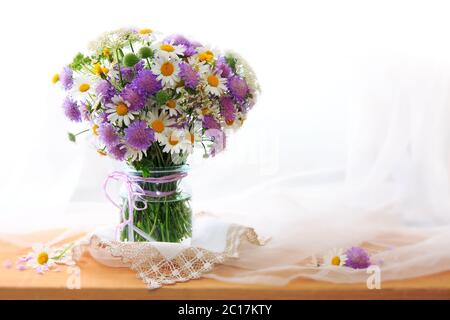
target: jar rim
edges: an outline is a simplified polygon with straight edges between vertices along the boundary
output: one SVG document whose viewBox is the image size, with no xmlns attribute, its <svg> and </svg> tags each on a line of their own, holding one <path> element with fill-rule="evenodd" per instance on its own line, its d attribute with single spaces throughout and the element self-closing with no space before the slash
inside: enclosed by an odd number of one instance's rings
<svg viewBox="0 0 450 320">
<path fill-rule="evenodd" d="M 185 164 L 181 165 L 163 167 L 152 167 L 148 168 L 150 172 L 164 173 L 179 172 L 186 172 L 190 170 L 190 166 L 188 164 Z M 125 167 L 125 171 L 129 173 L 140 173 L 143 171 L 139 170 L 138 170 L 131 166 L 127 165 Z"/>
</svg>

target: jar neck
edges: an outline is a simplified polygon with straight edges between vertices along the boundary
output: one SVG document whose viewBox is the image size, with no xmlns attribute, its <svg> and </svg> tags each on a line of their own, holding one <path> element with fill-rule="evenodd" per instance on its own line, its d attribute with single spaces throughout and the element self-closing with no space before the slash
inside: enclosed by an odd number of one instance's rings
<svg viewBox="0 0 450 320">
<path fill-rule="evenodd" d="M 174 174 L 187 173 L 191 170 L 189 165 L 184 165 L 165 167 L 151 167 L 147 168 L 144 170 L 137 170 L 133 167 L 127 165 L 124 169 L 125 173 L 131 175 L 144 177 L 143 176 L 151 177 L 155 176 L 159 177 L 164 176 L 168 176 Z"/>
</svg>

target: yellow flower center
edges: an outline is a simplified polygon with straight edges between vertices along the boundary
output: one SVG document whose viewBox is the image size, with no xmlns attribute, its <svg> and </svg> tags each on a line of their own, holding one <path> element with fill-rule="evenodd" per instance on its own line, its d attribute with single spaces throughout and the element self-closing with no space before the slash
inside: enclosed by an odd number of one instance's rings
<svg viewBox="0 0 450 320">
<path fill-rule="evenodd" d="M 144 28 L 144 29 L 139 30 L 139 33 L 143 35 L 149 34 L 153 32 L 153 30 L 148 28 Z"/>
<path fill-rule="evenodd" d="M 97 131 L 99 127 L 97 124 L 94 124 L 92 127 L 93 134 L 97 136 L 98 136 L 98 131 Z"/>
<path fill-rule="evenodd" d="M 156 132 L 159 133 L 163 132 L 165 128 L 165 126 L 162 120 L 158 119 L 155 119 L 151 124 L 152 129 Z"/>
<path fill-rule="evenodd" d="M 106 67 L 101 66 L 100 63 L 95 63 L 97 64 L 94 64 L 93 68 L 93 72 L 97 75 L 107 74 L 109 71 L 110 70 Z"/>
<path fill-rule="evenodd" d="M 101 75 L 102 73 L 102 69 L 100 63 L 95 63 L 93 66 L 93 72 L 98 75 Z"/>
<path fill-rule="evenodd" d="M 127 114 L 128 112 L 128 108 L 126 104 L 122 102 L 116 105 L 116 112 L 119 116 L 123 116 Z"/>
<path fill-rule="evenodd" d="M 229 126 L 233 125 L 234 121 L 234 120 L 227 119 L 226 121 L 225 121 L 228 126 Z"/>
<path fill-rule="evenodd" d="M 160 70 L 162 75 L 165 76 L 171 76 L 173 73 L 175 69 L 174 66 L 171 62 L 165 62 L 165 63 L 161 65 Z"/>
<path fill-rule="evenodd" d="M 83 83 L 79 85 L 79 91 L 81 92 L 85 92 L 89 90 L 90 89 L 90 85 L 86 83 Z"/>
<path fill-rule="evenodd" d="M 109 48 L 105 47 L 102 51 L 103 55 L 105 56 L 109 56 L 111 53 Z"/>
<path fill-rule="evenodd" d="M 97 150 L 98 154 L 100 154 L 101 156 L 105 156 L 108 154 L 104 151 L 99 149 Z"/>
<path fill-rule="evenodd" d="M 58 82 L 60 77 L 59 78 L 59 74 L 55 74 L 52 78 L 52 83 L 54 84 Z"/>
<path fill-rule="evenodd" d="M 172 109 L 176 107 L 176 100 L 172 99 L 171 99 L 166 102 L 166 106 Z"/>
<path fill-rule="evenodd" d="M 167 52 L 171 52 L 175 51 L 175 49 L 172 45 L 168 44 L 162 44 L 160 47 L 160 49 Z"/>
<path fill-rule="evenodd" d="M 46 252 L 42 252 L 38 254 L 37 259 L 38 264 L 43 265 L 47 263 L 49 259 L 48 254 Z"/>
<path fill-rule="evenodd" d="M 207 79 L 208 84 L 213 87 L 218 87 L 219 83 L 219 78 L 217 76 L 213 75 L 209 75 Z"/>
<path fill-rule="evenodd" d="M 169 138 L 168 141 L 169 144 L 173 146 L 178 144 L 179 142 L 178 137 L 174 134 L 172 133 Z"/>
<path fill-rule="evenodd" d="M 190 133 L 192 132 L 187 132 L 186 135 L 186 139 L 192 143 L 190 144 L 194 144 L 195 140 L 194 134 Z"/>
<path fill-rule="evenodd" d="M 210 111 L 209 107 L 203 107 L 201 110 L 202 115 L 206 115 L 210 113 Z"/>
<path fill-rule="evenodd" d="M 198 57 L 199 61 L 206 61 L 211 62 L 213 60 L 214 56 L 213 52 L 212 52 L 208 50 L 208 51 L 203 52 L 199 53 Z"/>
<path fill-rule="evenodd" d="M 334 256 L 331 261 L 331 264 L 335 266 L 340 266 L 341 260 L 339 256 Z"/>
</svg>

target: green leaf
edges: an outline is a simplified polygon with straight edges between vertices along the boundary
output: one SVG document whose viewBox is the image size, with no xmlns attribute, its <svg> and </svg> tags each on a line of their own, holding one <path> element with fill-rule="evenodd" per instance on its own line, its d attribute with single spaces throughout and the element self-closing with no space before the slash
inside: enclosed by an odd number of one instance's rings
<svg viewBox="0 0 450 320">
<path fill-rule="evenodd" d="M 76 135 L 72 133 L 69 132 L 68 135 L 68 137 L 70 141 L 75 143 L 76 141 Z"/>
<path fill-rule="evenodd" d="M 229 55 L 226 55 L 225 59 L 228 65 L 232 68 L 233 72 L 236 72 L 236 65 L 237 61 L 236 58 L 234 58 L 231 54 L 227 54 Z"/>
<path fill-rule="evenodd" d="M 72 63 L 69 65 L 71 69 L 75 71 L 79 71 L 83 66 L 84 65 L 89 65 L 91 62 L 91 58 L 85 56 L 81 53 L 78 53 L 73 59 Z"/>
</svg>

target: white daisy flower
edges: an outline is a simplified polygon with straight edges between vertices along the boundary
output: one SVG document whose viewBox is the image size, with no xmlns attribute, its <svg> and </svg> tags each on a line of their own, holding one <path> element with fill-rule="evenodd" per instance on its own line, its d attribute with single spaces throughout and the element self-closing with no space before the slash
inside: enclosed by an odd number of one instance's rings
<svg viewBox="0 0 450 320">
<path fill-rule="evenodd" d="M 180 165 L 186 162 L 188 155 L 187 153 L 173 153 L 175 154 L 171 154 L 171 158 L 173 163 L 176 165 Z"/>
<path fill-rule="evenodd" d="M 200 108 L 198 108 L 195 110 L 197 114 L 198 118 L 202 120 L 206 115 L 212 115 L 216 117 L 220 114 L 220 107 L 217 105 L 205 105 Z"/>
<path fill-rule="evenodd" d="M 214 60 L 218 55 L 218 51 L 209 47 L 200 47 L 196 48 L 197 53 L 196 58 L 199 62 L 205 62 L 210 63 L 214 61 Z"/>
<path fill-rule="evenodd" d="M 136 161 L 141 161 L 144 155 L 147 156 L 146 151 L 138 150 L 135 149 L 129 146 L 127 148 L 127 152 L 125 156 L 126 159 L 131 162 Z"/>
<path fill-rule="evenodd" d="M 183 143 L 184 139 L 184 131 L 177 129 L 173 128 L 169 128 L 171 129 L 167 130 L 165 135 L 161 135 L 161 143 L 164 147 L 163 152 L 174 154 L 178 154 L 182 151 L 186 151 L 186 145 L 187 144 Z"/>
<path fill-rule="evenodd" d="M 196 71 L 200 74 L 204 74 L 208 73 L 210 69 L 209 68 L 208 64 L 204 61 L 200 61 L 198 58 L 198 55 L 195 55 L 188 58 L 188 64 Z"/>
<path fill-rule="evenodd" d="M 97 122 L 92 122 L 90 132 L 91 134 L 86 137 L 87 142 L 90 147 L 97 151 L 98 155 L 106 156 L 106 153 L 104 149 L 104 145 L 100 139 L 99 140 L 99 135 L 98 130 L 100 126 L 100 124 L 95 123 Z"/>
<path fill-rule="evenodd" d="M 202 79 L 205 86 L 205 90 L 206 92 L 216 96 L 220 96 L 227 88 L 226 87 L 227 79 L 223 78 L 216 74 L 210 71 L 204 75 L 203 79 Z"/>
<path fill-rule="evenodd" d="M 184 55 L 185 47 L 181 45 L 175 45 L 172 40 L 169 42 L 162 42 L 154 45 L 153 47 L 156 52 L 157 55 L 162 57 L 169 58 L 177 59 L 179 55 L 180 56 Z"/>
<path fill-rule="evenodd" d="M 32 248 L 33 251 L 29 257 L 29 259 L 27 262 L 27 266 L 31 267 L 35 269 L 40 273 L 48 270 L 55 262 L 53 258 L 53 250 L 47 246 L 43 244 L 35 244 Z"/>
<path fill-rule="evenodd" d="M 161 137 L 165 135 L 170 126 L 174 125 L 176 123 L 171 119 L 169 119 L 168 114 L 164 111 L 159 113 L 156 109 L 152 110 L 147 113 L 147 118 L 146 120 L 150 128 L 152 128 L 155 132 L 156 137 L 159 141 Z"/>
<path fill-rule="evenodd" d="M 139 29 L 137 32 L 138 36 L 142 41 L 147 42 L 151 42 L 155 40 L 156 40 L 156 32 L 153 30 L 149 28 L 142 28 L 144 29 Z"/>
<path fill-rule="evenodd" d="M 234 121 L 229 121 L 225 120 L 225 128 L 235 130 L 241 128 L 245 120 L 245 116 L 240 112 L 238 112 L 235 117 Z"/>
<path fill-rule="evenodd" d="M 117 70 L 115 68 L 115 64 L 112 63 L 108 61 L 103 61 L 105 62 L 99 63 L 99 62 L 94 64 L 92 70 L 92 72 L 98 76 L 105 75 L 113 79 L 119 79 L 119 74 Z"/>
<path fill-rule="evenodd" d="M 186 153 L 192 153 L 195 146 L 201 143 L 202 135 L 202 128 L 200 123 L 196 122 L 193 128 L 191 129 L 187 129 L 189 128 L 184 129 L 183 140 L 182 142 L 185 146 Z"/>
<path fill-rule="evenodd" d="M 179 103 L 177 99 L 169 99 L 163 107 L 163 110 L 167 112 L 168 112 L 169 116 L 176 116 L 180 113 L 180 109 L 178 103 Z"/>
<path fill-rule="evenodd" d="M 70 91 L 70 94 L 74 100 L 79 101 L 85 101 L 91 94 L 95 93 L 95 83 L 91 78 L 87 77 L 78 77 L 74 79 L 74 81 L 73 85 Z"/>
<path fill-rule="evenodd" d="M 137 111 L 131 112 L 129 109 L 129 103 L 118 96 L 114 96 L 112 99 L 112 103 L 106 104 L 107 109 L 106 112 L 108 115 L 108 120 L 121 126 L 124 124 L 128 126 L 132 120 L 134 120 L 136 115 L 140 113 Z"/>
<path fill-rule="evenodd" d="M 179 72 L 179 68 L 178 63 L 166 57 L 159 57 L 156 61 L 155 65 L 152 68 L 152 72 L 156 75 L 158 80 L 162 81 L 163 85 L 167 87 L 175 87 L 176 83 L 180 81 L 178 74 Z"/>
<path fill-rule="evenodd" d="M 334 266 L 339 267 L 344 265 L 348 257 L 344 254 L 344 250 L 340 248 L 341 249 L 334 249 L 329 251 L 323 258 L 323 265 L 326 266 Z"/>
</svg>

